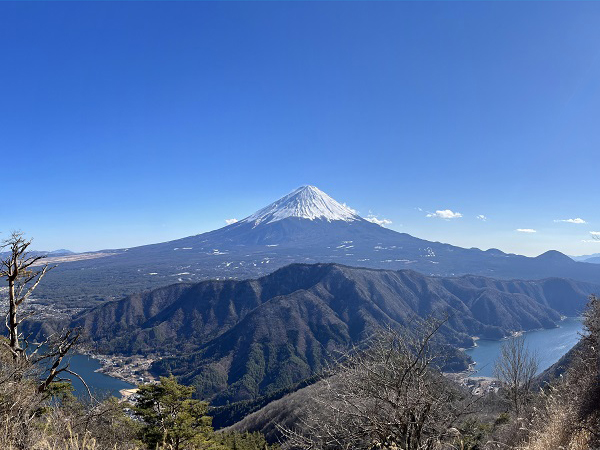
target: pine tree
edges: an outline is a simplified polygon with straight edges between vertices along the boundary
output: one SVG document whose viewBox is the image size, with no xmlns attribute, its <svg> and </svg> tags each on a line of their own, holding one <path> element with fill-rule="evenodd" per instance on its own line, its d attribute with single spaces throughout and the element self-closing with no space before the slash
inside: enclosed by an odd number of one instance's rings
<svg viewBox="0 0 600 450">
<path fill-rule="evenodd" d="M 160 377 L 160 382 L 156 384 L 148 384 L 140 386 L 134 412 L 144 423 L 141 432 L 141 439 L 151 450 L 168 446 L 174 450 L 195 449 L 225 450 L 225 447 L 217 443 L 211 423 L 212 418 L 207 415 L 207 403 L 192 399 L 193 387 L 184 386 L 178 383 L 175 377 Z"/>
</svg>

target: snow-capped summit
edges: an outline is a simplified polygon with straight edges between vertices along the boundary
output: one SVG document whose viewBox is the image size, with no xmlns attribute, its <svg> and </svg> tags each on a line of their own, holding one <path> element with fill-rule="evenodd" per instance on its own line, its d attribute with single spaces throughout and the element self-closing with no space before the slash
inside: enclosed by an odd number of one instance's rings
<svg viewBox="0 0 600 450">
<path fill-rule="evenodd" d="M 350 222 L 362 220 L 353 210 L 345 205 L 341 204 L 314 186 L 309 185 L 300 187 L 289 194 L 255 213 L 241 221 L 243 223 L 251 223 L 255 226 L 261 224 L 266 224 L 292 217 L 312 220 L 341 221 Z"/>
</svg>

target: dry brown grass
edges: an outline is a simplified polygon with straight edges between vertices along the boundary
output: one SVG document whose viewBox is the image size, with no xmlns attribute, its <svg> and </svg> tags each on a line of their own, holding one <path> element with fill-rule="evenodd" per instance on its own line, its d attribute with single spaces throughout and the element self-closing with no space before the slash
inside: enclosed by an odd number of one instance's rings
<svg viewBox="0 0 600 450">
<path fill-rule="evenodd" d="M 45 437 L 34 446 L 32 450 L 99 450 L 96 440 L 92 437 L 85 434 L 81 437 L 73 433 L 69 429 L 69 436 L 65 439 L 60 439 Z M 117 445 L 115 444 L 113 449 L 117 450 Z"/>
<path fill-rule="evenodd" d="M 545 424 L 532 432 L 530 437 L 529 444 L 522 448 L 525 450 L 547 450 L 552 449 L 575 450 L 588 450 L 591 448 L 590 441 L 591 434 L 586 430 L 577 428 L 577 420 L 575 408 L 572 403 L 560 403 L 556 397 L 548 400 L 549 404 L 547 410 L 544 414 Z"/>
</svg>

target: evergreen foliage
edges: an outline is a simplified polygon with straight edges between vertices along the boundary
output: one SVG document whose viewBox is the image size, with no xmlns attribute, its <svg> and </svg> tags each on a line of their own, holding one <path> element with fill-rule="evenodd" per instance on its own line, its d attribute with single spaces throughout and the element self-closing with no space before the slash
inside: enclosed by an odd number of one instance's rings
<svg viewBox="0 0 600 450">
<path fill-rule="evenodd" d="M 210 417 L 207 414 L 207 403 L 191 398 L 194 388 L 180 385 L 172 375 L 171 377 L 161 377 L 160 383 L 142 385 L 139 389 L 134 410 L 135 415 L 144 422 L 140 435 L 142 441 L 151 449 L 160 446 L 164 447 L 170 445 L 175 450 L 187 448 L 204 448 L 218 450 L 225 448 L 216 443 Z"/>
<path fill-rule="evenodd" d="M 215 433 L 211 425 L 212 418 L 207 415 L 208 407 L 207 403 L 191 398 L 195 388 L 179 384 L 174 376 L 160 378 L 160 382 L 147 384 L 140 386 L 133 411 L 143 424 L 139 434 L 141 440 L 149 449 L 190 450 L 263 450 L 269 447 L 261 433 Z"/>
</svg>

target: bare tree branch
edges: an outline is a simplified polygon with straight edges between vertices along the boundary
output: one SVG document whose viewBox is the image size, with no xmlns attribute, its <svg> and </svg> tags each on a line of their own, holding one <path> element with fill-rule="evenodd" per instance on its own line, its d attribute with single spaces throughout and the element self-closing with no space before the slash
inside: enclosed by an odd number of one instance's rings
<svg viewBox="0 0 600 450">
<path fill-rule="evenodd" d="M 78 378 L 84 386 L 86 389 L 90 398 L 91 401 L 95 400 L 89 387 L 83 378 L 77 373 L 65 367 L 64 372 L 68 373 Z"/>
<path fill-rule="evenodd" d="M 494 366 L 494 376 L 500 380 L 511 402 L 513 410 L 518 417 L 524 405 L 527 404 L 531 396 L 531 388 L 539 366 L 539 360 L 536 354 L 528 349 L 523 336 L 520 336 L 509 339 L 502 344 L 500 350 L 500 354 Z"/>
<path fill-rule="evenodd" d="M 411 330 L 384 330 L 372 337 L 367 348 L 345 355 L 331 375 L 314 387 L 316 393 L 294 429 L 278 427 L 286 439 L 284 449 L 312 449 L 316 450 L 394 448 L 406 450 L 420 450 L 433 449 L 441 442 L 447 443 L 452 437 L 451 426 L 475 404 L 436 371 L 429 367 L 437 357 L 431 344 L 432 339 L 446 320 L 417 321 Z"/>
</svg>

